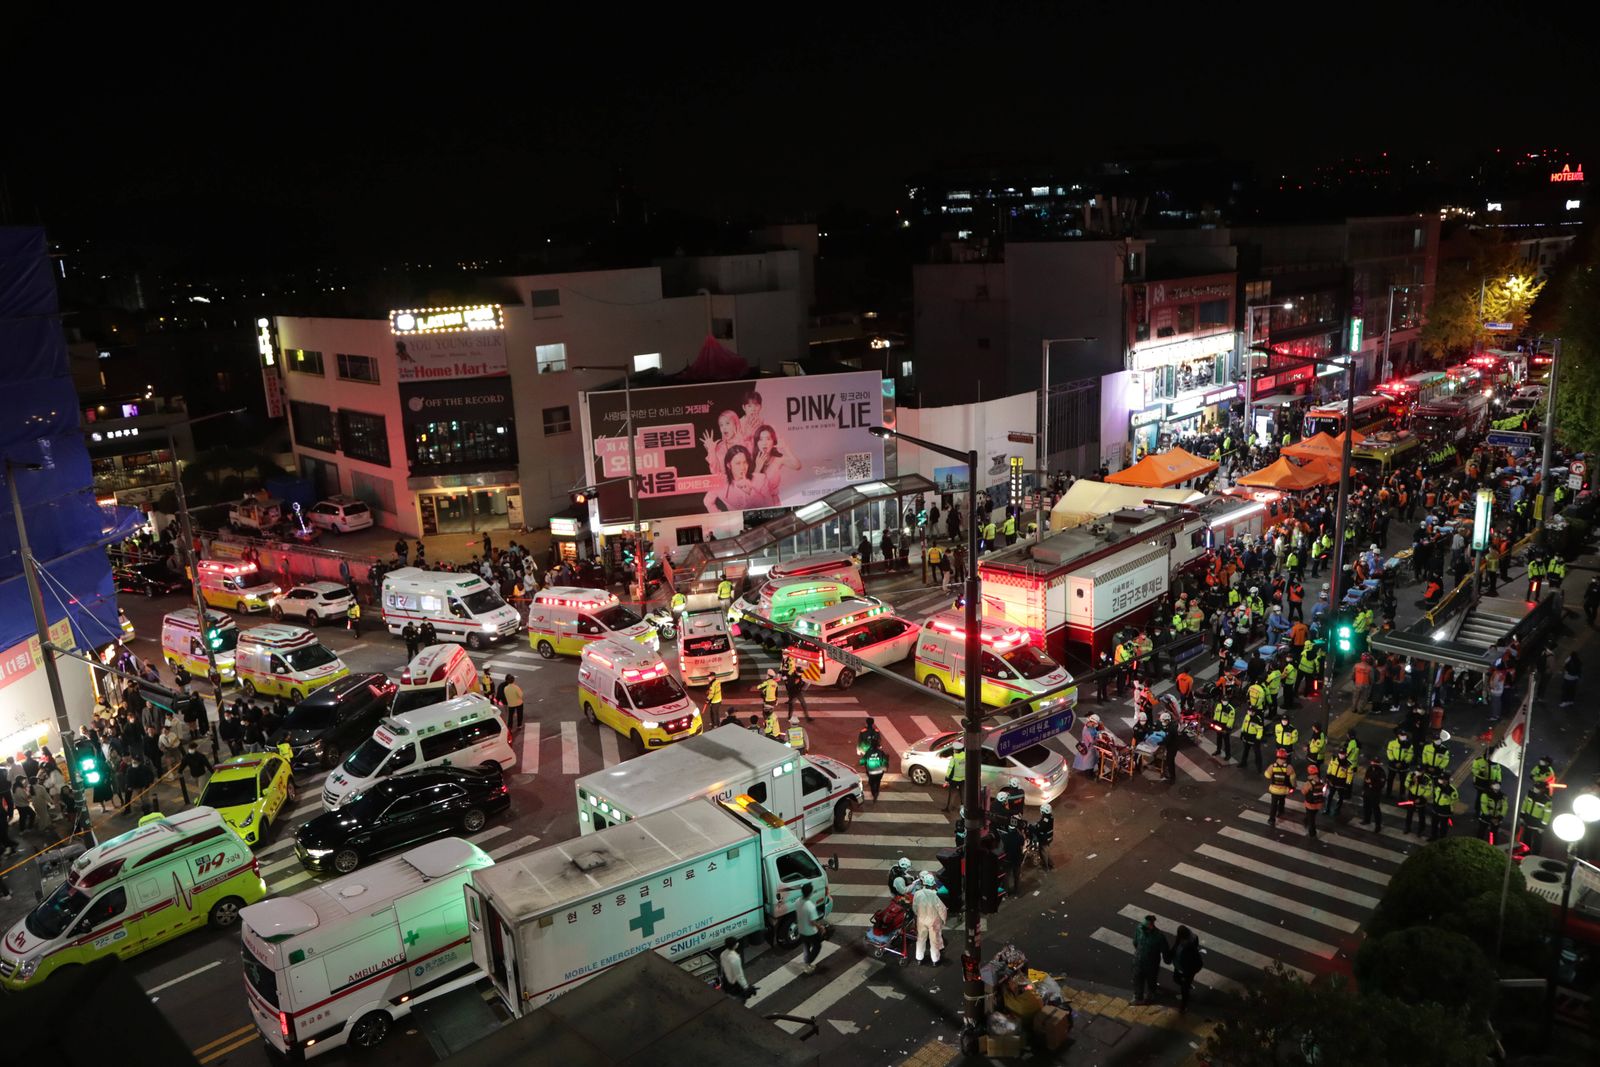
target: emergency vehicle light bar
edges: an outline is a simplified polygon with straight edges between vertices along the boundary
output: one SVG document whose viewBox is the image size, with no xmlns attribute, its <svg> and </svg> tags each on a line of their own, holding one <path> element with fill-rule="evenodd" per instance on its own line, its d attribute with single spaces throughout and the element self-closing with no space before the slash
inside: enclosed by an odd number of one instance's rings
<svg viewBox="0 0 1600 1067">
<path fill-rule="evenodd" d="M 239 575 L 255 573 L 260 568 L 254 563 L 245 562 L 233 563 L 216 560 L 203 560 L 198 564 L 201 569 L 210 572 L 228 575 Z"/>
<path fill-rule="evenodd" d="M 610 606 L 618 602 L 615 594 L 607 594 L 602 600 L 582 599 L 537 597 L 535 602 L 540 604 L 581 608 L 588 608 Z"/>
</svg>

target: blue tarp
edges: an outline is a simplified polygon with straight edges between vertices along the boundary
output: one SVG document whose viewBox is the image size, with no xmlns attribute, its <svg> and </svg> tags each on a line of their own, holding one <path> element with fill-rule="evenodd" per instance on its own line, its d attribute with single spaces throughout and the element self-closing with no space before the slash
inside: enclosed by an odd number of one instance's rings
<svg viewBox="0 0 1600 1067">
<path fill-rule="evenodd" d="M 0 227 L 0 456 L 14 464 L 42 464 L 46 469 L 13 471 L 32 553 L 43 571 L 41 583 L 47 616 L 51 623 L 70 616 L 79 647 L 97 647 L 120 633 L 110 566 L 102 546 L 125 535 L 137 519 L 122 509 L 102 509 L 95 501 L 89 456 L 79 426 L 78 399 L 70 374 L 65 339 L 59 322 L 56 285 L 43 229 Z M 21 569 L 16 526 L 7 483 L 0 492 L 0 648 L 10 647 L 37 632 Z"/>
</svg>

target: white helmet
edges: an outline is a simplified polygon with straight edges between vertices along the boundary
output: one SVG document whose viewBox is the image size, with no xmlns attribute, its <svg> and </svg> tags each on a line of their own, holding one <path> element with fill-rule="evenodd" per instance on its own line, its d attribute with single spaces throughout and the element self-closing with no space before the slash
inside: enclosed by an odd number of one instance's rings
<svg viewBox="0 0 1600 1067">
<path fill-rule="evenodd" d="M 1091 714 L 1087 717 L 1086 722 L 1087 724 L 1099 727 L 1103 725 L 1100 716 L 1097 714 Z"/>
<path fill-rule="evenodd" d="M 1224 643 L 1224 647 L 1231 650 L 1234 646 L 1234 639 L 1230 637 L 1226 639 Z"/>
<path fill-rule="evenodd" d="M 1379 550 L 1377 544 L 1370 544 L 1369 550 L 1373 552 L 1377 552 Z"/>
<path fill-rule="evenodd" d="M 1259 586 L 1252 586 L 1249 591 L 1252 596 L 1259 594 Z"/>
<path fill-rule="evenodd" d="M 921 874 L 921 882 L 925 887 L 932 888 L 936 885 L 936 879 L 934 874 L 930 871 L 923 871 Z"/>
<path fill-rule="evenodd" d="M 1008 780 L 1007 785 L 1008 788 L 1020 792 L 1022 788 L 1021 782 L 1015 777 L 1013 777 Z"/>
<path fill-rule="evenodd" d="M 1281 609 L 1279 605 L 1273 604 L 1270 609 L 1270 612 L 1275 614 L 1279 613 Z"/>
<path fill-rule="evenodd" d="M 1047 803 L 1042 803 L 1039 807 L 1039 814 L 1042 816 L 1049 816 L 1052 812 L 1051 805 Z"/>
<path fill-rule="evenodd" d="M 901 857 L 896 864 L 897 868 L 903 871 L 908 871 L 911 867 L 911 861 L 906 857 Z"/>
</svg>

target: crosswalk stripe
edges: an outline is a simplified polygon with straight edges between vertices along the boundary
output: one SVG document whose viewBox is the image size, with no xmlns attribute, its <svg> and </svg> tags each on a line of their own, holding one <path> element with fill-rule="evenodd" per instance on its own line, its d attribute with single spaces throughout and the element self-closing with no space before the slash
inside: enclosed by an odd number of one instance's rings
<svg viewBox="0 0 1600 1067">
<path fill-rule="evenodd" d="M 886 721 L 874 722 L 890 750 L 884 755 L 891 755 L 896 759 L 911 747 L 898 732 L 892 724 Z"/>
<path fill-rule="evenodd" d="M 896 848 L 903 850 L 921 849 L 934 850 L 941 849 L 949 846 L 951 840 L 948 836 L 930 837 L 883 835 L 867 835 L 850 832 L 840 834 L 830 833 L 814 842 L 813 851 L 818 847 L 825 845 L 833 847 L 853 845 Z"/>
<path fill-rule="evenodd" d="M 258 861 L 263 857 L 293 847 L 293 834 L 285 834 L 277 840 L 257 850 L 255 854 Z"/>
<path fill-rule="evenodd" d="M 281 895 L 301 884 L 310 880 L 312 876 L 310 872 L 303 870 L 270 887 L 271 891 L 275 894 Z"/>
<path fill-rule="evenodd" d="M 777 993 L 801 976 L 801 968 L 803 964 L 803 956 L 798 954 L 755 983 L 758 991 L 745 1003 L 747 1007 L 753 1008 Z M 823 944 L 816 962 L 821 964 L 840 948 L 836 942 L 828 941 Z"/>
<path fill-rule="evenodd" d="M 890 803 L 931 803 L 931 794 L 922 791 L 905 793 L 884 789 L 876 800 L 868 802 L 873 804 Z"/>
<path fill-rule="evenodd" d="M 951 820 L 943 814 L 937 813 L 907 812 L 897 810 L 892 812 L 866 811 L 857 811 L 853 817 L 855 822 L 931 823 L 950 826 Z"/>
<path fill-rule="evenodd" d="M 263 878 L 270 881 L 271 877 L 279 871 L 300 866 L 298 855 L 292 855 L 260 867 L 260 873 Z"/>
<path fill-rule="evenodd" d="M 1219 991 L 1236 993 L 1244 990 L 1244 984 L 1208 969 L 1200 972 L 1194 979 L 1197 983 Z M 1117 949 L 1131 956 L 1134 952 L 1130 935 L 1117 933 L 1100 926 L 1091 936 L 1092 939 Z M 1209 948 L 1209 944 L 1203 945 L 1203 949 Z"/>
<path fill-rule="evenodd" d="M 1196 854 L 1219 861 L 1263 877 L 1291 884 L 1298 889 L 1304 889 L 1370 909 L 1377 908 L 1379 898 L 1316 879 L 1207 844 L 1201 844 L 1196 850 Z"/>
<path fill-rule="evenodd" d="M 529 835 L 514 840 L 488 852 L 489 857 L 496 860 L 534 844 L 540 840 L 537 836 Z"/>
<path fill-rule="evenodd" d="M 1319 908 L 1307 906 L 1301 902 L 1284 898 L 1274 891 L 1259 888 L 1186 863 L 1179 863 L 1170 869 L 1172 873 L 1226 891 L 1237 897 L 1254 901 L 1265 906 L 1295 914 L 1346 933 L 1354 933 L 1359 927 L 1359 922 L 1325 912 Z"/>
<path fill-rule="evenodd" d="M 286 812 L 280 811 L 278 818 L 280 824 L 286 819 L 292 819 L 303 814 L 322 809 L 322 801 L 320 795 L 314 795 L 309 798 L 303 800 L 292 809 Z"/>
<path fill-rule="evenodd" d="M 1221 829 L 1221 835 L 1232 840 L 1257 847 L 1277 855 L 1281 854 L 1294 859 L 1299 859 L 1323 869 L 1349 875 L 1380 886 L 1386 885 L 1391 879 L 1391 874 L 1333 858 L 1256 834 L 1229 826 Z"/>
<path fill-rule="evenodd" d="M 941 727 L 934 722 L 934 720 L 927 716 L 917 715 L 911 717 L 913 722 L 920 731 L 926 736 L 930 736 L 942 732 Z"/>
<path fill-rule="evenodd" d="M 509 824 L 501 824 L 489 827 L 477 834 L 468 837 L 469 841 L 480 848 L 484 846 L 485 842 L 492 840 L 510 832 L 511 828 Z"/>
<path fill-rule="evenodd" d="M 518 769 L 520 773 L 535 775 L 539 773 L 540 763 L 541 726 L 538 721 L 524 723 L 522 742 L 521 759 Z"/>
<path fill-rule="evenodd" d="M 828 893 L 834 897 L 883 897 L 886 901 L 889 893 L 887 886 L 883 883 L 850 883 L 830 882 Z"/>
<path fill-rule="evenodd" d="M 1382 804 L 1381 808 L 1387 816 L 1403 819 L 1407 810 L 1392 804 Z M 1304 802 L 1299 796 L 1292 796 L 1287 799 L 1286 806 L 1290 811 L 1304 812 Z M 1360 804 L 1357 798 L 1353 798 L 1344 804 L 1343 808 L 1353 810 L 1359 808 Z M 1259 800 L 1264 803 L 1270 803 L 1271 793 L 1265 793 L 1260 796 Z"/>
<path fill-rule="evenodd" d="M 848 913 L 831 913 L 826 920 L 837 927 L 871 927 L 873 912 L 850 912 Z"/>
<path fill-rule="evenodd" d="M 1198 928 L 1191 926 L 1199 938 L 1202 949 L 1231 959 L 1257 970 L 1263 970 L 1280 963 L 1291 973 L 1309 982 L 1314 975 L 1303 969 L 1280 961 Z M 1149 910 L 1131 905 L 1127 905 L 1120 909 L 1119 915 L 1139 922 Z M 1166 915 L 1154 913 L 1159 923 L 1174 931 L 1178 925 L 1188 925 Z"/>
<path fill-rule="evenodd" d="M 1356 839 L 1344 833 L 1324 832 L 1319 834 L 1317 840 L 1325 844 L 1370 856 L 1388 862 L 1397 864 L 1404 861 L 1406 854 L 1365 841 Z M 1308 836 L 1308 830 L 1298 822 L 1285 819 L 1277 823 L 1276 830 Z M 1262 825 L 1268 824 L 1269 813 L 1253 810 L 1247 810 L 1240 813 L 1242 819 Z M 1404 839 L 1398 830 L 1392 836 Z M 1391 836 L 1386 830 L 1385 836 Z"/>
<path fill-rule="evenodd" d="M 1183 752 L 1176 752 L 1176 759 L 1177 767 L 1190 777 L 1199 781 L 1212 782 L 1216 779 L 1211 774 L 1202 768 L 1191 758 Z"/>
<path fill-rule="evenodd" d="M 608 768 L 616 765 L 620 760 L 618 750 L 617 736 L 613 730 L 605 729 L 600 732 L 600 744 L 603 761 L 603 766 Z"/>
<path fill-rule="evenodd" d="M 572 776 L 579 773 L 579 754 L 577 738 L 577 722 L 562 722 L 561 727 L 562 767 L 562 775 Z"/>
<path fill-rule="evenodd" d="M 847 870 L 876 870 L 882 872 L 886 875 L 890 866 L 895 861 L 887 856 L 876 857 L 837 857 L 837 864 L 840 869 Z M 932 858 L 927 856 L 926 861 L 931 862 Z"/>
<path fill-rule="evenodd" d="M 1187 907 L 1209 917 L 1282 943 L 1325 959 L 1330 959 L 1339 952 L 1336 947 L 1191 894 L 1158 882 L 1148 887 L 1144 892 L 1164 900 Z"/>
</svg>

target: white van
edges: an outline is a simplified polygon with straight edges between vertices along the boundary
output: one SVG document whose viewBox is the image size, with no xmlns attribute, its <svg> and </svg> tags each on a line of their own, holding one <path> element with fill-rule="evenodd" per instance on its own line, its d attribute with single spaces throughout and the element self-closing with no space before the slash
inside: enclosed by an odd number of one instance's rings
<svg viewBox="0 0 1600 1067">
<path fill-rule="evenodd" d="M 474 651 L 513 636 L 521 625 L 520 616 L 481 577 L 468 574 L 426 571 L 415 567 L 405 567 L 387 573 L 382 581 L 381 618 L 391 634 L 398 636 L 408 621 L 419 627 L 425 622 L 432 622 L 439 639 L 463 642 Z"/>
<path fill-rule="evenodd" d="M 739 674 L 739 656 L 733 646 L 727 614 L 720 608 L 688 613 L 680 619 L 677 629 L 680 674 L 685 685 L 708 685 L 714 677 L 725 681 L 736 679 Z"/>
<path fill-rule="evenodd" d="M 654 627 L 629 608 L 622 606 L 614 594 L 595 588 L 551 586 L 535 594 L 529 606 L 527 626 L 530 647 L 549 660 L 559 654 L 579 656 L 590 642 L 610 637 L 636 641 L 653 652 L 659 651 L 659 635 Z"/>
<path fill-rule="evenodd" d="M 210 606 L 248 613 L 268 611 L 274 598 L 283 591 L 261 572 L 257 564 L 243 561 L 213 560 L 201 560 L 198 565 L 199 582 L 202 598 Z"/>
<path fill-rule="evenodd" d="M 1077 688 L 1061 688 L 1070 685 L 1074 678 L 1042 651 L 1031 644 L 1028 630 L 983 620 L 981 626 L 981 703 L 998 708 L 1027 701 L 1051 690 L 1062 690 L 1042 702 L 1033 701 L 1031 707 L 1039 711 L 1077 704 Z M 933 690 L 961 696 L 966 693 L 964 614 L 959 610 L 946 610 L 926 620 L 918 638 L 913 671 L 918 682 Z"/>
<path fill-rule="evenodd" d="M 843 554 L 816 554 L 796 558 L 774 565 L 768 572 L 766 577 L 769 584 L 797 578 L 812 579 L 831 579 L 846 584 L 857 594 L 865 594 L 864 584 L 855 557 Z"/>
<path fill-rule="evenodd" d="M 390 715 L 399 715 L 463 695 L 480 692 L 479 673 L 472 659 L 460 645 L 437 644 L 422 649 L 403 670 L 389 709 Z"/>
<path fill-rule="evenodd" d="M 802 614 L 793 620 L 792 629 L 808 638 L 790 646 L 789 652 L 801 665 L 803 676 L 814 685 L 835 685 L 842 689 L 854 683 L 863 665 L 885 667 L 902 661 L 913 655 L 918 639 L 918 625 L 892 614 L 886 605 L 854 600 Z M 844 653 L 850 662 L 841 662 L 842 657 L 826 654 L 820 644 L 826 644 Z"/>
<path fill-rule="evenodd" d="M 74 860 L 65 880 L 5 934 L 0 952 L 0 986 L 14 991 L 40 983 L 57 970 L 111 956 L 131 957 L 207 923 L 226 928 L 237 919 L 240 909 L 265 897 L 267 890 L 251 850 L 213 808 L 194 807 L 169 817 L 149 816 L 139 826 L 83 852 Z"/>
<path fill-rule="evenodd" d="M 207 633 L 201 631 L 198 612 L 193 608 L 184 608 L 166 614 L 163 618 L 161 637 L 163 657 L 169 665 L 175 668 L 180 665 L 195 677 L 204 678 L 209 668 L 205 644 L 211 643 L 218 671 L 225 682 L 235 680 L 235 651 L 241 633 L 232 617 L 220 612 L 206 611 Z"/>
<path fill-rule="evenodd" d="M 420 1004 L 481 978 L 472 960 L 464 892 L 472 871 L 493 865 L 493 860 L 473 844 L 455 837 L 427 843 L 361 870 L 285 897 L 274 897 L 241 911 L 244 978 L 252 1017 L 268 1046 L 291 1056 L 309 1058 L 348 1043 L 367 1050 L 383 1041 L 394 1023 Z"/>
<path fill-rule="evenodd" d="M 376 780 L 398 772 L 442 764 L 474 768 L 492 763 L 504 771 L 516 765 L 516 758 L 508 730 L 494 704 L 481 695 L 468 694 L 404 714 L 385 718 L 370 738 L 357 747 L 324 781 L 323 801 L 328 810 L 336 809 L 346 798 Z"/>
<path fill-rule="evenodd" d="M 240 635 L 235 653 L 237 677 L 247 696 L 258 694 L 284 697 L 298 704 L 310 693 L 349 674 L 349 668 L 308 629 L 284 624 L 269 624 L 250 629 Z"/>
</svg>

